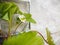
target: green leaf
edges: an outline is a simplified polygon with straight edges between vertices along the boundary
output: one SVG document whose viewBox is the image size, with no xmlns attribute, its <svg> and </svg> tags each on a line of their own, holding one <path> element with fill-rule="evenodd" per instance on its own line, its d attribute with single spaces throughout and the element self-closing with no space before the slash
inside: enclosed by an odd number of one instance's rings
<svg viewBox="0 0 60 45">
<path fill-rule="evenodd" d="M 50 31 L 49 32 L 48 28 L 46 28 L 47 36 L 47 40 L 49 45 L 55 45 L 53 39 L 52 39 Z"/>
<path fill-rule="evenodd" d="M 31 18 L 31 14 L 27 13 L 22 14 L 27 18 L 25 19 Z"/>
<path fill-rule="evenodd" d="M 7 12 L 3 18 L 5 20 L 9 20 L 8 15 L 7 17 L 8 13 Z"/>
<path fill-rule="evenodd" d="M 3 3 L 0 3 L 0 14 L 1 12 L 3 7 Z"/>
<path fill-rule="evenodd" d="M 36 23 L 36 22 L 32 17 L 32 15 L 28 13 L 24 13 L 23 15 L 25 16 L 26 20 L 27 21 L 32 23 Z"/>
<path fill-rule="evenodd" d="M 2 11 L 3 9 L 3 13 L 9 10 L 13 4 L 9 2 L 4 2 L 4 5 Z"/>
<path fill-rule="evenodd" d="M 0 11 L 1 15 L 0 17 L 1 19 L 4 15 L 5 17 L 5 15 L 8 11 L 12 5 L 12 3 L 8 2 L 2 2 L 4 3 L 0 3 L 1 4 L 0 7 Z M 1 9 L 1 7 L 2 7 L 2 8 Z"/>
<path fill-rule="evenodd" d="M 9 17 L 17 12 L 17 9 L 19 9 L 17 5 L 13 2 L 3 2 L 1 3 L 0 4 L 0 17 L 1 19 L 4 15 L 5 16 L 6 13 L 10 13 L 8 15 L 9 18 L 11 18 Z"/>
<path fill-rule="evenodd" d="M 8 17 L 11 18 L 12 18 L 12 17 L 15 13 L 17 8 L 14 4 L 8 11 Z"/>
<path fill-rule="evenodd" d="M 3 4 L 2 9 L 3 10 L 0 10 L 1 11 L 1 15 L 0 18 L 4 17 L 3 18 L 3 19 L 8 20 L 11 18 L 12 18 L 12 17 L 15 13 L 18 7 L 16 7 L 18 6 L 11 2 L 3 2 L 5 3 L 1 3 Z M 7 13 L 8 13 L 8 14 L 7 15 Z"/>
<path fill-rule="evenodd" d="M 32 18 L 28 18 L 26 19 L 28 22 L 35 23 L 37 22 Z"/>
<path fill-rule="evenodd" d="M 16 11 L 18 12 L 16 13 L 22 15 L 23 13 L 18 7 Z"/>
<path fill-rule="evenodd" d="M 3 44 L 4 45 L 44 45 L 44 42 L 42 37 L 37 35 L 37 32 L 33 31 L 28 31 L 30 32 L 25 32 L 18 35 L 19 36 L 14 36 L 7 39 L 9 40 L 5 40 Z"/>
<path fill-rule="evenodd" d="M 0 17 L 1 19 L 3 15 L 2 14 L 3 3 L 0 3 Z"/>
</svg>

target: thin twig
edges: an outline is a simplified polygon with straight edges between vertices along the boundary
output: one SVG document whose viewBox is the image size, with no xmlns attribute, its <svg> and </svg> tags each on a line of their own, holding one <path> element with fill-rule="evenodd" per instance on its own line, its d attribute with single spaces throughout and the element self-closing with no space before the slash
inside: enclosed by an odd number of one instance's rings
<svg viewBox="0 0 60 45">
<path fill-rule="evenodd" d="M 36 31 L 43 39 L 48 45 L 48 42 L 40 32 Z"/>
<path fill-rule="evenodd" d="M 16 27 L 13 33 L 14 34 L 15 33 L 17 29 L 20 25 L 22 22 L 20 22 Z"/>
<path fill-rule="evenodd" d="M 44 39 L 44 40 L 48 45 L 48 42 L 40 32 L 38 32 L 40 36 Z"/>
<path fill-rule="evenodd" d="M 24 31 L 25 27 L 26 29 L 27 24 L 23 27 L 22 31 Z"/>
</svg>

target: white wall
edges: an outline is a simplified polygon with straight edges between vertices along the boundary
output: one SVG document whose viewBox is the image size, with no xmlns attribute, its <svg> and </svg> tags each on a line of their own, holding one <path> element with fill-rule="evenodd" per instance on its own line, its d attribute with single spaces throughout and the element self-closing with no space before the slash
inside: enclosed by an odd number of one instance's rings
<svg viewBox="0 0 60 45">
<path fill-rule="evenodd" d="M 52 32 L 50 33 L 59 32 L 57 33 L 52 35 L 56 44 L 57 45 L 59 45 L 60 43 L 60 31 L 59 33 L 60 29 L 60 0 L 31 0 L 31 12 L 34 19 L 36 20 L 37 24 L 32 24 L 31 28 L 32 26 L 32 30 L 33 29 L 37 30 L 43 34 L 45 38 L 46 34 L 45 36 L 46 32 L 45 34 L 45 28 L 48 27 L 48 29 Z"/>
</svg>

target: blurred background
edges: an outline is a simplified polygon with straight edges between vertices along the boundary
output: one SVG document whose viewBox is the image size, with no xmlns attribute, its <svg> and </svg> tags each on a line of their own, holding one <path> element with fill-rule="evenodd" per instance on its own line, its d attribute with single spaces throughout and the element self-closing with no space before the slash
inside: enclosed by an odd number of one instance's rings
<svg viewBox="0 0 60 45">
<path fill-rule="evenodd" d="M 52 34 L 51 34 L 56 44 L 56 45 L 60 45 L 60 0 L 30 0 L 30 5 L 31 3 L 30 8 L 30 12 L 31 12 L 34 19 L 36 20 L 37 24 L 31 24 L 31 29 L 33 29 L 34 31 L 34 29 L 39 31 L 40 32 L 44 35 L 45 38 L 46 36 L 46 31 L 45 31 L 47 26 L 48 30 L 49 29 Z M 47 44 L 46 43 L 46 45 L 47 45 Z"/>
</svg>

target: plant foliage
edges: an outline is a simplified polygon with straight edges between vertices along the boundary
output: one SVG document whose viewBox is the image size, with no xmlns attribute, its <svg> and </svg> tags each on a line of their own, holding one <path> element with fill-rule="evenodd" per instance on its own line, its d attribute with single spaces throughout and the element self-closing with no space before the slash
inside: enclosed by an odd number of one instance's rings
<svg viewBox="0 0 60 45">
<path fill-rule="evenodd" d="M 32 17 L 30 13 L 26 13 L 22 12 L 21 11 L 17 5 L 15 4 L 17 3 L 11 2 L 0 2 L 0 19 L 3 19 L 8 21 L 9 22 L 9 26 L 8 37 L 9 35 L 8 39 L 4 41 L 3 45 L 44 45 L 44 42 L 42 37 L 36 34 L 39 32 L 33 31 L 26 32 L 20 33 L 20 34 L 16 36 L 10 37 L 11 33 L 10 35 L 11 27 L 13 27 L 12 22 L 12 21 L 14 14 L 17 14 L 25 16 L 26 17 L 22 19 L 26 19 L 26 21 L 34 23 L 36 23 L 34 19 Z M 52 39 L 50 32 L 49 33 L 48 29 L 46 29 L 47 35 L 47 40 L 49 45 L 55 45 Z M 18 19 L 20 20 L 19 16 Z"/>
<path fill-rule="evenodd" d="M 21 21 L 22 23 L 21 19 L 18 18 L 20 17 L 16 17 L 17 20 L 16 21 L 17 24 L 13 25 L 12 22 L 13 24 L 13 16 L 16 14 L 25 16 L 25 18 L 27 22 L 36 23 L 34 19 L 32 17 L 30 13 L 26 13 L 22 12 L 15 2 L 0 2 L 0 19 L 3 19 L 8 21 L 9 28 L 8 29 L 8 34 L 10 37 L 11 33 L 10 35 L 11 30 L 15 25 L 16 27 L 18 23 L 19 25 Z M 17 21 L 18 21 L 18 22 L 17 23 Z M 14 21 L 14 23 L 15 23 L 15 22 Z M 18 28 L 19 27 L 17 27 L 17 28 Z"/>
<path fill-rule="evenodd" d="M 44 45 L 44 42 L 42 37 L 37 35 L 37 32 L 35 31 L 31 31 L 27 32 L 24 32 L 20 34 L 17 36 L 15 36 L 11 37 L 4 41 L 3 45 Z"/>
<path fill-rule="evenodd" d="M 55 45 L 50 32 L 48 29 L 49 28 L 46 28 L 47 36 L 47 40 L 49 45 Z"/>
<path fill-rule="evenodd" d="M 32 19 L 31 14 L 22 12 L 21 11 L 17 5 L 15 4 L 17 3 L 11 2 L 1 2 L 0 5 L 0 20 L 1 18 L 9 21 L 12 20 L 14 14 L 18 14 L 23 15 L 26 17 L 26 21 L 34 23 L 36 23 L 34 19 Z"/>
</svg>

